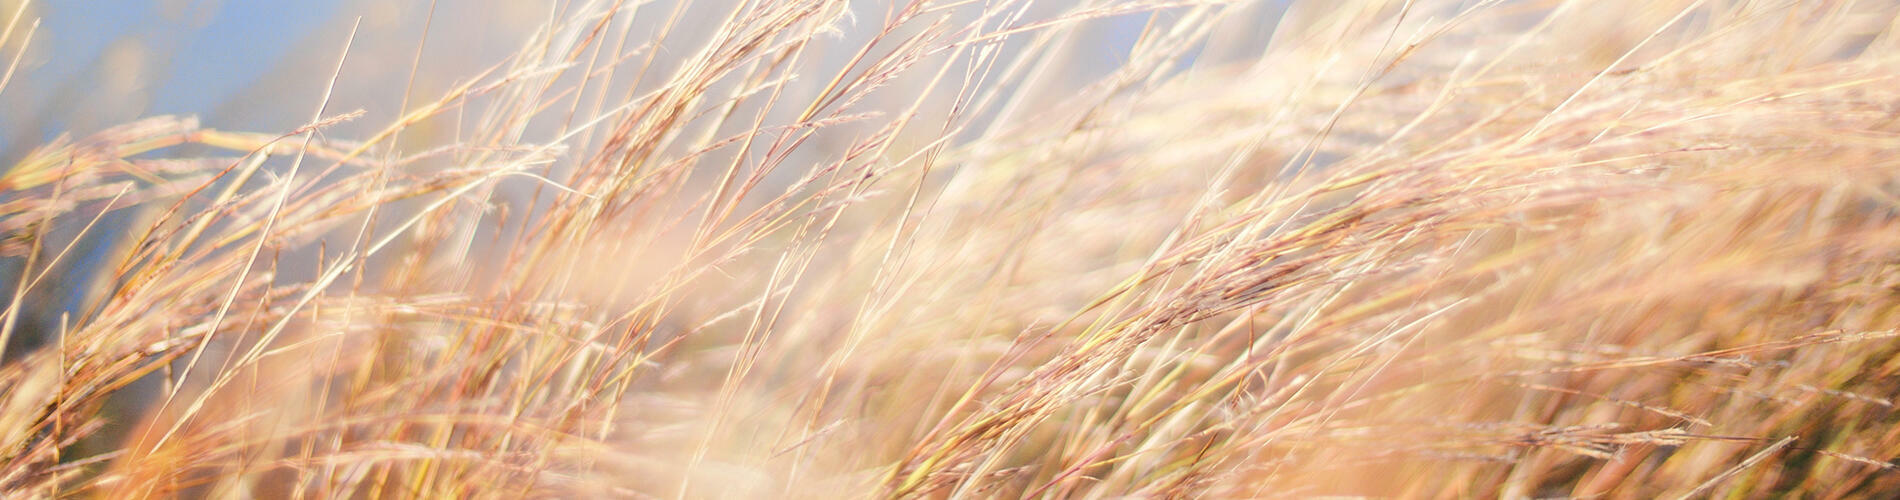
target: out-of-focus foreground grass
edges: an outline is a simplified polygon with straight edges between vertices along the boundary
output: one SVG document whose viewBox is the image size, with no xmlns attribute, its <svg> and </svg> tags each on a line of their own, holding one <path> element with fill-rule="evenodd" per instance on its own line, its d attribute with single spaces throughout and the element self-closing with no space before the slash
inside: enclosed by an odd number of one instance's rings
<svg viewBox="0 0 1900 500">
<path fill-rule="evenodd" d="M 0 487 L 8 497 L 934 497 L 1744 497 L 1870 498 L 1900 492 L 1900 316 L 1900 4 L 1878 1 L 1324 1 L 1108 0 L 652 2 L 604 0 L 537 3 L 516 53 L 454 77 L 431 73 L 420 49 L 366 53 L 351 40 L 293 62 L 326 88 L 382 89 L 376 101 L 284 90 L 304 126 L 240 132 L 185 116 L 159 116 L 22 148 L 0 180 L 0 249 L 12 278 L 0 331 Z M 446 6 L 414 9 L 434 31 L 454 22 Z M 32 29 L 32 18 L 8 13 L 9 41 Z M 351 74 L 362 57 L 378 62 L 375 80 Z M 7 43 L 0 63 L 32 52 L 33 44 Z M 418 45 L 463 43 L 420 33 Z"/>
</svg>

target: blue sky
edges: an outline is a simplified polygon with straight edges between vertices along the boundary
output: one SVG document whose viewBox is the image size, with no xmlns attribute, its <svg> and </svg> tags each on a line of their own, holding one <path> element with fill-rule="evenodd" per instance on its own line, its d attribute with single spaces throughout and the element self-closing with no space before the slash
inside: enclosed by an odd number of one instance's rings
<svg viewBox="0 0 1900 500">
<path fill-rule="evenodd" d="M 140 109 L 121 111 L 135 116 L 208 113 L 276 67 L 276 62 L 314 30 L 329 24 L 342 2 L 274 0 L 77 0 L 35 2 L 41 22 L 31 54 L 6 92 L 10 108 L 0 120 L 0 128 L 39 127 L 42 139 L 68 126 L 81 133 L 100 124 L 66 123 L 63 111 L 83 110 L 87 102 L 119 97 L 98 82 L 104 80 L 100 66 L 115 45 L 130 43 L 142 51 L 139 94 L 124 103 Z M 16 130 L 6 130 L 0 141 L 17 140 Z M 133 116 L 103 117 L 107 121 L 122 120 Z"/>
</svg>

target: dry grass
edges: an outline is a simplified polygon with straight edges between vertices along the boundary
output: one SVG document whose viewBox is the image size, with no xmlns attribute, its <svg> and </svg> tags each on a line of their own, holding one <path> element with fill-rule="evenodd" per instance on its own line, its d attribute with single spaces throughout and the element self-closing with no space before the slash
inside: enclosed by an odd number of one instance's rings
<svg viewBox="0 0 1900 500">
<path fill-rule="evenodd" d="M 18 270 L 0 336 L 45 338 L 43 347 L 8 349 L 0 383 L 0 485 L 10 497 L 956 497 L 1877 497 L 1900 491 L 1900 155 L 1900 4 L 1861 1 L 1380 1 L 1272 3 L 1133 0 L 856 3 L 799 0 L 708 3 L 553 2 L 551 21 L 515 55 L 438 97 L 411 100 L 353 141 L 328 133 L 361 113 L 319 100 L 306 127 L 279 135 L 215 131 L 190 118 L 158 117 L 33 149 L 0 178 L 0 248 Z M 1104 72 L 1077 72 L 1105 52 L 1090 29 L 1131 20 L 1144 28 Z M 73 311 L 48 307 L 52 294 L 84 297 Z"/>
</svg>

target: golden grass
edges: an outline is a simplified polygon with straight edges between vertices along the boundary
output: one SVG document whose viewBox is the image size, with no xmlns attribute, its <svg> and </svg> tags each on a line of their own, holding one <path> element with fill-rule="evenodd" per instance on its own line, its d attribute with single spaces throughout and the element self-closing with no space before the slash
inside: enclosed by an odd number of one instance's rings
<svg viewBox="0 0 1900 500">
<path fill-rule="evenodd" d="M 1900 4 L 1844 1 L 1305 1 L 1290 6 L 1264 48 L 1244 46 L 1272 3 L 1135 0 L 851 3 L 798 0 L 726 4 L 557 1 L 555 19 L 511 57 L 436 98 L 412 100 L 354 142 L 326 132 L 362 113 L 317 102 L 308 126 L 279 135 L 215 131 L 190 118 L 156 117 L 26 152 L 0 180 L 0 248 L 19 270 L 0 336 L 36 335 L 46 346 L 6 352 L 0 384 L 0 486 L 9 496 L 351 498 L 411 497 L 938 498 L 1053 497 L 1877 497 L 1900 491 L 1900 316 Z M 1145 22 L 1138 40 L 1098 77 L 1070 77 L 1079 60 L 1100 61 L 1091 26 L 1129 18 Z M 43 295 L 79 293 L 83 308 L 50 312 Z M 133 214 L 123 229 L 96 222 L 111 211 Z"/>
</svg>

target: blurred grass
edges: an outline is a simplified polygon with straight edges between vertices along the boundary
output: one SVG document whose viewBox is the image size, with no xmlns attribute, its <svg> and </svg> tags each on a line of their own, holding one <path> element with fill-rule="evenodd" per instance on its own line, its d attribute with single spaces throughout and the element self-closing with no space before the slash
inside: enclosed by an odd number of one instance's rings
<svg viewBox="0 0 1900 500">
<path fill-rule="evenodd" d="M 0 254 L 15 271 L 0 331 L 8 340 L 0 380 L 0 489 L 19 497 L 906 497 L 1870 498 L 1900 492 L 1896 417 L 1900 240 L 1896 2 L 1599 1 L 1595 2 L 857 2 L 777 2 L 554 2 L 498 15 L 531 27 L 506 38 L 422 2 L 374 12 L 282 61 L 292 85 L 261 83 L 250 92 L 297 112 L 235 100 L 227 112 L 303 123 L 261 133 L 189 117 L 153 116 L 27 148 L 0 178 Z M 500 38 L 520 49 L 474 69 L 437 59 Z"/>
</svg>

